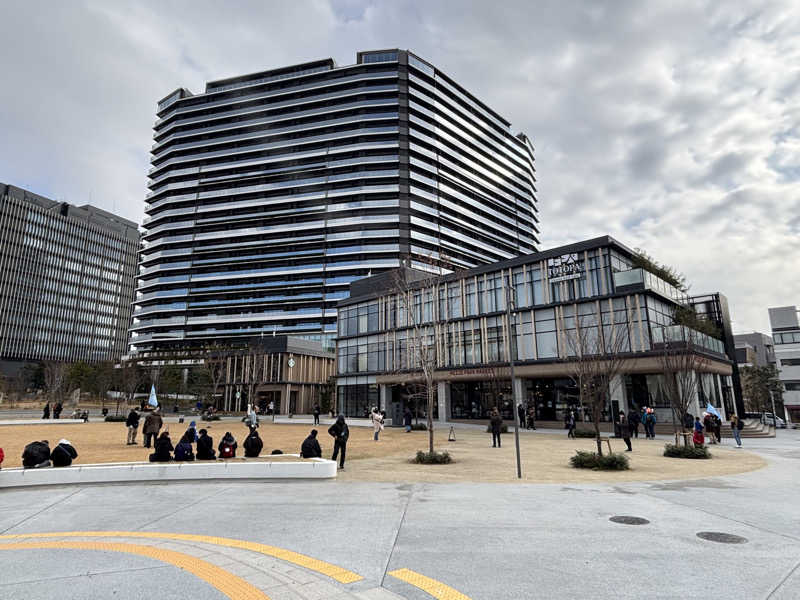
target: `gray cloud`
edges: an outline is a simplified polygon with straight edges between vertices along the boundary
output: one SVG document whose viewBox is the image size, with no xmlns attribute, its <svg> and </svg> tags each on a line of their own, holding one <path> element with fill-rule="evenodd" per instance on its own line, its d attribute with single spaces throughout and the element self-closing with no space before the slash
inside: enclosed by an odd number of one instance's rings
<svg viewBox="0 0 800 600">
<path fill-rule="evenodd" d="M 0 56 L 0 132 L 0 178 L 73 203 L 91 201 L 135 220 L 141 219 L 156 100 L 179 86 L 201 91 L 204 81 L 332 55 L 341 64 L 352 62 L 359 48 L 408 47 L 437 64 L 531 136 L 536 147 L 544 247 L 608 232 L 685 272 L 695 291 L 720 290 L 729 295 L 737 327 L 767 329 L 766 306 L 800 303 L 798 215 L 800 211 L 800 101 L 800 17 L 792 1 L 642 3 L 633 1 L 595 2 L 340 1 L 278 2 L 122 2 L 86 0 L 66 3 L 13 1 L 0 4 L 0 20 L 4 25 L 4 49 Z"/>
</svg>

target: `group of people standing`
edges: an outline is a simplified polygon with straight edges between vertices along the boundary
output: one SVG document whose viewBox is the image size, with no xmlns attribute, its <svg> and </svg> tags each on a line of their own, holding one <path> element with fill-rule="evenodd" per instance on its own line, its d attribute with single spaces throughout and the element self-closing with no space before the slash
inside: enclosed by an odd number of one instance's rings
<svg viewBox="0 0 800 600">
<path fill-rule="evenodd" d="M 58 401 L 53 405 L 52 410 L 52 415 L 53 419 L 60 419 L 60 416 L 63 410 L 63 406 L 62 402 Z M 49 400 L 43 408 L 43 414 L 42 419 L 50 419 L 51 413 L 51 408 Z"/>
</svg>

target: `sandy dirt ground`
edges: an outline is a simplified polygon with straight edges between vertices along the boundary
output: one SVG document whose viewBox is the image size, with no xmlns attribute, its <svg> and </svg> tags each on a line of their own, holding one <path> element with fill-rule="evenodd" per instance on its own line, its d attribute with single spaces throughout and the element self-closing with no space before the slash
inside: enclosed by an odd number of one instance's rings
<svg viewBox="0 0 800 600">
<path fill-rule="evenodd" d="M 446 430 L 436 430 L 436 448 L 450 452 L 455 462 L 449 465 L 415 465 L 408 462 L 417 450 L 427 450 L 427 431 L 406 433 L 401 429 L 386 428 L 379 442 L 372 441 L 372 429 L 352 426 L 348 445 L 346 469 L 338 475 L 341 480 L 407 482 L 517 482 L 513 434 L 503 435 L 503 448 L 491 448 L 491 435 L 475 430 L 456 430 L 457 441 L 448 443 Z M 572 469 L 568 459 L 577 449 L 592 450 L 596 447 L 592 439 L 567 440 L 564 436 L 545 433 L 524 433 L 521 437 L 523 481 L 533 483 L 571 483 L 620 482 L 650 480 L 690 479 L 744 472 L 761 468 L 767 463 L 757 455 L 725 445 L 711 447 L 713 460 L 687 460 L 662 457 L 664 440 L 633 439 L 634 451 L 629 454 L 632 469 L 622 472 L 600 472 Z M 137 436 L 138 446 L 126 446 L 126 429 L 123 423 L 90 422 L 86 424 L 0 426 L 0 445 L 5 451 L 4 468 L 20 466 L 23 447 L 31 441 L 47 439 L 52 447 L 63 437 L 71 441 L 79 455 L 76 464 L 146 460 L 151 450 L 142 447 L 141 426 Z M 296 453 L 311 427 L 307 425 L 264 424 L 258 429 L 264 443 L 264 455 L 278 448 L 286 453 Z M 241 446 L 248 429 L 242 423 L 198 422 L 198 428 L 206 427 L 217 445 L 225 431 L 231 431 Z M 324 457 L 329 457 L 333 446 L 332 439 L 323 426 L 318 429 Z M 174 444 L 188 424 L 167 423 Z M 625 448 L 623 441 L 611 439 L 614 452 L 622 452 Z"/>
</svg>

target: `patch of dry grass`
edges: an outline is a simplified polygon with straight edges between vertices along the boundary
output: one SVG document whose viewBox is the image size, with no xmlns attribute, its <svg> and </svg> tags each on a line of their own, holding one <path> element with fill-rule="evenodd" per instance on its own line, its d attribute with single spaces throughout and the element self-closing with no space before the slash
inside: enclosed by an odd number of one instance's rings
<svg viewBox="0 0 800 600">
<path fill-rule="evenodd" d="M 456 442 L 447 443 L 446 430 L 436 430 L 437 450 L 448 450 L 455 462 L 449 465 L 418 465 L 408 463 L 418 450 L 427 450 L 428 432 L 416 431 L 406 434 L 402 428 L 386 428 L 379 442 L 372 441 L 372 428 L 351 427 L 347 453 L 347 469 L 338 475 L 341 480 L 405 482 L 517 482 L 513 434 L 503 435 L 503 448 L 492 449 L 490 435 L 480 431 L 458 429 Z M 766 465 L 764 459 L 745 451 L 716 446 L 711 449 L 714 459 L 705 461 L 666 458 L 662 456 L 664 441 L 634 439 L 634 451 L 629 454 L 631 470 L 611 473 L 572 469 L 568 460 L 576 450 L 595 450 L 593 439 L 570 440 L 560 435 L 527 432 L 520 436 L 523 481 L 533 483 L 619 482 L 649 480 L 690 479 L 752 471 Z M 79 453 L 77 464 L 147 460 L 150 450 L 142 447 L 141 426 L 137 446 L 127 446 L 125 423 L 90 422 L 86 424 L 0 426 L 0 445 L 6 452 L 4 467 L 20 466 L 22 450 L 29 441 L 47 439 L 52 447 L 62 438 L 69 438 Z M 264 442 L 264 455 L 278 448 L 285 453 L 296 453 L 312 426 L 265 423 L 258 430 Z M 239 422 L 198 422 L 198 428 L 206 427 L 217 444 L 226 431 L 231 431 L 241 445 L 248 429 Z M 324 457 L 329 457 L 334 445 L 325 425 L 317 427 Z M 168 423 L 174 444 L 189 424 Z M 624 442 L 612 438 L 611 442 L 614 452 L 624 452 Z"/>
</svg>

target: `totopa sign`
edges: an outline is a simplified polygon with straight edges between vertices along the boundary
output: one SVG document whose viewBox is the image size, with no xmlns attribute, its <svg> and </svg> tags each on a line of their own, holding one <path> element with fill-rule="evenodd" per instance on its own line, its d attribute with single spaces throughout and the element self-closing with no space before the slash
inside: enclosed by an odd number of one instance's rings
<svg viewBox="0 0 800 600">
<path fill-rule="evenodd" d="M 551 283 L 581 278 L 584 274 L 583 265 L 578 262 L 578 254 L 572 253 L 548 259 L 547 265 L 548 269 L 548 278 Z"/>
</svg>

